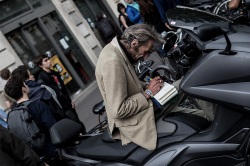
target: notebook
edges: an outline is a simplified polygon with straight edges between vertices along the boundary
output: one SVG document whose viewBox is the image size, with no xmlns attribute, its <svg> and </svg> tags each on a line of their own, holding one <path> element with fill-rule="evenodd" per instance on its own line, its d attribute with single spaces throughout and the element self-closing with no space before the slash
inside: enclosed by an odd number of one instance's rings
<svg viewBox="0 0 250 166">
<path fill-rule="evenodd" d="M 178 94 L 178 92 L 176 88 L 172 85 L 165 82 L 164 81 L 164 85 L 159 92 L 155 95 L 154 96 L 155 99 L 162 105 L 166 104 L 166 103 L 176 95 Z"/>
</svg>

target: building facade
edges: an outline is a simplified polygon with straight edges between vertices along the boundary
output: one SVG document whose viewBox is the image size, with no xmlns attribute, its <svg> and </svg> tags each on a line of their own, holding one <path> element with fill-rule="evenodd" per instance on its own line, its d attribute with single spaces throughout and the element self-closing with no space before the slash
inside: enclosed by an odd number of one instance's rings
<svg viewBox="0 0 250 166">
<path fill-rule="evenodd" d="M 98 12 L 102 12 L 107 16 L 113 18 L 117 23 L 117 17 L 118 15 L 116 5 L 120 2 L 124 3 L 124 0 L 37 0 L 1 0 L 0 5 L 0 70 L 7 68 L 11 71 L 15 69 L 18 66 L 24 64 L 30 66 L 33 72 L 36 74 L 39 68 L 33 63 L 32 63 L 37 55 L 46 54 L 51 58 L 55 70 L 59 71 L 69 92 L 70 92 L 73 97 L 76 97 L 79 91 L 87 90 L 90 85 L 95 82 L 95 77 L 94 72 L 96 63 L 100 52 L 104 44 L 100 38 L 95 28 L 95 17 Z M 4 89 L 5 81 L 0 78 L 0 93 Z M 5 108 L 4 99 L 1 97 L 0 107 Z"/>
</svg>

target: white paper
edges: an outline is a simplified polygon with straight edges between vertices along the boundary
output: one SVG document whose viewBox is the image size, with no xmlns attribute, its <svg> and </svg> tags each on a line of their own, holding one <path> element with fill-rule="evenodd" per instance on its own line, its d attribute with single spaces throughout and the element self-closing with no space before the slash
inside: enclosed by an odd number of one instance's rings
<svg viewBox="0 0 250 166">
<path fill-rule="evenodd" d="M 70 48 L 69 47 L 69 46 L 63 37 L 61 40 L 60 38 L 60 42 L 64 49 Z"/>
<path fill-rule="evenodd" d="M 178 94 L 178 92 L 174 86 L 169 84 L 165 82 L 164 81 L 164 85 L 161 89 L 154 97 L 161 105 L 164 105 L 166 103 L 176 95 Z"/>
</svg>

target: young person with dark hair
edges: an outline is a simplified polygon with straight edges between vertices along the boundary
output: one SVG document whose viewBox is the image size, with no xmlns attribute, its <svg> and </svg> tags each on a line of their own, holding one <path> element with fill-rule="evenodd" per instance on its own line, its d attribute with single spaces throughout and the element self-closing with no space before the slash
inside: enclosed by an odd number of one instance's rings
<svg viewBox="0 0 250 166">
<path fill-rule="evenodd" d="M 3 92 L 2 94 L 5 99 L 5 103 L 8 110 L 9 109 L 12 107 L 14 100 L 10 97 L 3 91 Z M 7 81 L 11 76 L 11 73 L 9 69 L 7 68 L 6 68 L 2 70 L 1 69 L 0 76 L 2 79 Z"/>
<path fill-rule="evenodd" d="M 45 156 L 51 155 L 52 157 L 57 156 L 56 147 L 52 144 L 49 132 L 49 130 L 56 122 L 55 118 L 53 117 L 52 112 L 48 106 L 44 103 L 40 101 L 33 101 L 35 102 L 31 102 L 28 106 L 29 113 L 39 124 L 45 134 L 45 145 L 43 149 L 38 151 L 34 149 L 36 152 L 40 157 Z M 18 107 L 24 104 L 24 102 L 29 101 L 29 95 L 28 97 L 29 91 L 29 87 L 24 83 L 23 78 L 17 75 L 11 77 L 6 84 L 4 89 L 5 93 L 11 97 L 16 100 L 16 105 L 13 107 Z"/>
<path fill-rule="evenodd" d="M 127 13 L 126 12 L 126 8 L 122 3 L 118 3 L 117 6 L 117 11 L 119 12 L 119 16 L 118 17 L 119 23 L 123 31 L 130 26 L 134 24 L 130 21 L 130 20 Z"/>
<path fill-rule="evenodd" d="M 57 98 L 57 96 L 53 89 L 45 85 L 41 85 L 36 82 L 34 77 L 29 70 L 29 67 L 24 65 L 20 65 L 22 66 L 18 66 L 12 73 L 12 75 L 13 77 L 18 76 L 21 78 L 23 78 L 23 80 L 29 88 L 30 89 L 29 94 L 29 96 L 30 100 L 35 101 L 41 101 L 48 105 L 52 111 L 54 118 L 58 121 L 62 119 L 67 118 L 66 114 L 63 110 Z"/>
<path fill-rule="evenodd" d="M 10 70 L 7 68 L 3 69 L 2 69 L 0 73 L 1 78 L 4 80 L 8 80 L 10 78 L 11 74 Z"/>
<path fill-rule="evenodd" d="M 84 125 L 80 120 L 75 109 L 75 105 L 72 101 L 64 83 L 59 73 L 53 70 L 51 70 L 52 64 L 48 57 L 45 55 L 40 55 L 38 56 L 37 56 L 35 61 L 36 63 L 42 70 L 39 74 L 38 79 L 38 83 L 45 85 L 53 89 L 55 92 L 57 96 L 57 98 L 59 102 L 66 114 L 70 119 L 75 121 L 81 125 L 82 127 L 82 134 L 85 134 L 86 132 L 85 126 Z"/>
</svg>

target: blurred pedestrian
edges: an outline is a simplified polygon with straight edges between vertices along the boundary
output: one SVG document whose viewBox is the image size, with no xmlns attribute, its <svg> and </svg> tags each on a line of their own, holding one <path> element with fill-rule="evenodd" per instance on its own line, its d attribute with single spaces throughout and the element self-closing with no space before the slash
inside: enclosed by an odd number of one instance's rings
<svg viewBox="0 0 250 166">
<path fill-rule="evenodd" d="M 119 22 L 120 26 L 121 27 L 123 31 L 130 26 L 133 25 L 133 24 L 128 17 L 128 14 L 126 12 L 126 8 L 122 3 L 118 3 L 117 6 L 117 11 L 120 13 L 118 17 Z"/>
<path fill-rule="evenodd" d="M 56 122 L 56 121 L 53 116 L 50 109 L 45 103 L 38 101 L 33 101 L 35 102 L 30 102 L 27 107 L 30 115 L 42 129 L 42 132 L 45 136 L 45 142 L 44 146 L 39 147 L 35 148 L 31 147 L 40 157 L 45 156 L 51 155 L 54 157 L 58 156 L 57 152 L 55 151 L 56 147 L 52 144 L 50 136 L 49 130 Z M 20 76 L 15 75 L 15 77 L 12 76 L 7 82 L 4 88 L 6 94 L 10 96 L 16 100 L 16 104 L 12 107 L 15 108 L 20 108 L 20 107 L 25 105 L 26 103 L 30 101 L 28 96 L 29 92 L 29 88 L 28 87 Z M 17 136 L 28 144 L 30 141 L 30 136 L 27 136 L 26 133 L 21 132 L 17 132 L 20 131 L 29 130 L 28 128 L 24 128 L 25 125 L 21 124 L 15 125 L 17 124 L 15 120 L 19 118 L 23 119 L 23 116 L 16 116 L 15 119 L 10 120 L 8 115 L 8 127 L 10 131 L 17 135 Z M 36 136 L 38 137 L 32 137 L 32 140 L 37 140 L 40 138 L 41 134 L 40 134 Z M 21 120 L 23 121 L 19 120 L 24 123 L 28 121 Z M 22 139 L 25 137 L 29 137 L 29 138 Z M 22 153 L 18 154 L 22 156 Z M 50 161 L 45 161 L 48 162 Z"/>
<path fill-rule="evenodd" d="M 113 20 L 107 17 L 106 16 L 104 13 L 101 12 L 96 15 L 96 17 L 98 22 L 97 24 L 97 28 L 102 39 L 105 43 L 106 44 L 107 44 L 116 36 L 120 36 L 121 34 L 120 28 L 117 26 Z"/>
<path fill-rule="evenodd" d="M 232 0 L 228 2 L 227 5 L 227 9 L 230 10 L 238 8 L 240 4 L 241 0 Z"/>
<path fill-rule="evenodd" d="M 171 28 L 167 18 L 166 12 L 170 9 L 172 9 L 176 7 L 177 5 L 181 5 L 181 1 L 179 0 L 154 0 L 154 4 L 155 4 L 160 14 L 162 21 L 169 30 L 172 30 L 172 28 Z"/>
<path fill-rule="evenodd" d="M 4 80 L 8 80 L 10 78 L 11 74 L 10 70 L 7 68 L 3 69 L 2 69 L 0 73 L 1 78 Z"/>
<path fill-rule="evenodd" d="M 142 20 L 140 14 L 140 9 L 138 3 L 137 3 L 132 0 L 124 0 L 128 3 L 127 4 L 126 12 L 131 22 L 135 24 L 142 23 Z"/>
<path fill-rule="evenodd" d="M 3 92 L 2 94 L 5 100 L 6 108 L 9 109 L 11 108 L 14 101 L 15 100 L 10 97 L 3 91 Z M 9 69 L 7 68 L 6 68 L 2 70 L 1 69 L 0 76 L 2 79 L 7 81 L 11 77 L 11 73 Z"/>
<path fill-rule="evenodd" d="M 142 18 L 143 22 L 143 23 L 151 25 L 156 29 L 158 33 L 162 33 L 163 31 L 167 31 L 168 29 L 166 28 L 164 23 L 162 22 L 160 14 L 158 10 L 153 1 L 154 0 L 138 0 L 138 3 L 140 7 L 140 14 Z"/>
<path fill-rule="evenodd" d="M 1 141 L 0 148 L 0 162 L 2 166 L 45 166 L 45 165 L 40 159 L 38 155 L 25 143 L 8 130 L 0 125 L 0 143 Z"/>
<path fill-rule="evenodd" d="M 126 8 L 122 3 L 118 3 L 117 5 L 117 9 L 120 14 L 119 14 L 118 18 L 120 26 L 123 31 L 130 26 L 134 24 L 130 21 L 130 20 L 127 13 L 126 12 Z"/>
<path fill-rule="evenodd" d="M 56 121 L 58 121 L 62 119 L 67 118 L 66 114 L 63 110 L 57 98 L 57 96 L 54 90 L 51 88 L 45 85 L 41 85 L 35 81 L 34 74 L 33 76 L 29 70 L 29 67 L 25 65 L 19 65 L 12 73 L 12 77 L 19 76 L 20 76 L 29 88 L 30 89 L 29 94 L 29 99 L 33 101 L 41 101 L 48 105 L 49 106 Z"/>
<path fill-rule="evenodd" d="M 82 134 L 85 134 L 86 132 L 85 126 L 84 125 L 80 120 L 75 109 L 75 105 L 72 101 L 65 85 L 59 73 L 53 70 L 51 70 L 52 64 L 51 62 L 46 55 L 40 55 L 36 57 L 35 61 L 37 64 L 42 70 L 43 71 L 40 71 L 38 78 L 38 82 L 51 88 L 54 90 L 57 96 L 59 102 L 66 114 L 70 119 L 75 121 L 81 125 L 82 127 Z"/>
</svg>

